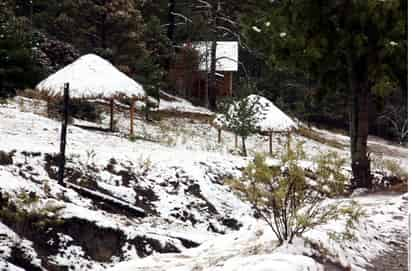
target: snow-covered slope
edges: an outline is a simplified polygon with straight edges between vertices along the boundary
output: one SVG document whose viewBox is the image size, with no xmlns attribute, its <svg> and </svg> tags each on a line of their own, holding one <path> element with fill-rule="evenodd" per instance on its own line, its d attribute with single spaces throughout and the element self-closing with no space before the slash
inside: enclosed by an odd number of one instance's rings
<svg viewBox="0 0 412 271">
<path fill-rule="evenodd" d="M 36 86 L 36 90 L 46 91 L 53 95 L 63 95 L 64 83 L 70 83 L 70 97 L 83 98 L 103 97 L 108 98 L 120 94 L 130 97 L 145 97 L 145 92 L 142 86 L 114 67 L 111 63 L 96 55 L 92 54 L 88 54 L 81 57 L 72 63 L 45 79 Z"/>
<path fill-rule="evenodd" d="M 356 227 L 356 239 L 349 241 L 333 241 L 327 235 L 332 231 L 344 231 L 342 221 L 333 222 L 306 233 L 303 239 L 298 239 L 292 244 L 287 244 L 277 247 L 273 234 L 265 224 L 260 223 L 233 233 L 218 237 L 203 244 L 197 248 L 187 250 L 180 254 L 154 255 L 145 259 L 121 263 L 109 271 L 132 270 L 146 270 L 150 271 L 183 270 L 228 271 L 249 270 L 266 271 L 335 270 L 362 270 L 371 266 L 368 260 L 383 254 L 389 242 L 396 242 L 395 236 L 400 232 L 404 231 L 406 226 L 407 200 L 406 196 L 364 196 L 353 198 L 362 205 L 366 214 Z M 322 258 L 319 254 L 319 248 L 323 249 L 325 265 L 320 264 L 313 259 Z"/>
<path fill-rule="evenodd" d="M 260 266 L 262 270 L 322 270 L 322 265 L 316 256 L 316 249 L 307 245 L 300 239 L 291 246 L 277 248 L 272 233 L 262 222 L 254 219 L 251 206 L 240 200 L 224 182 L 225 178 L 239 176 L 243 167 L 252 159 L 238 156 L 233 145 L 233 135 L 225 131 L 221 145 L 216 142 L 217 133 L 208 123 L 191 119 L 168 118 L 155 122 L 144 122 L 139 114 L 136 123 L 137 140 L 128 140 L 127 135 L 129 120 L 118 111 L 120 133 L 109 133 L 84 129 L 70 125 L 68 132 L 66 188 L 56 182 L 57 159 L 55 155 L 59 148 L 60 123 L 43 116 L 45 110 L 44 103 L 19 97 L 6 105 L 0 105 L 0 151 L 11 153 L 12 162 L 0 158 L 0 248 L 0 266 L 8 270 L 101 270 L 114 266 L 118 270 L 245 270 Z M 369 213 L 358 227 L 359 242 L 336 243 L 328 239 L 326 233 L 341 224 L 336 222 L 308 233 L 306 237 L 311 243 L 324 246 L 331 260 L 352 266 L 353 270 L 366 267 L 367 263 L 361 259 L 371 260 L 384 250 L 392 235 L 406 225 L 405 201 L 399 195 L 358 199 Z M 336 150 L 343 156 L 348 156 L 348 149 L 337 149 L 300 136 L 295 136 L 305 142 L 305 149 L 311 157 L 302 163 L 310 166 L 312 157 L 321 151 Z M 266 139 L 257 135 L 248 139 L 248 147 L 252 153 L 266 151 Z M 403 148 L 391 154 L 393 159 L 405 160 Z M 325 132 L 330 137 L 335 137 L 346 145 L 347 137 Z M 5 210 L 12 209 L 18 207 L 21 220 Z M 285 138 L 279 137 L 273 149 L 280 150 Z M 76 121 L 84 125 L 92 123 Z M 30 221 L 25 224 L 18 221 Z"/>
</svg>

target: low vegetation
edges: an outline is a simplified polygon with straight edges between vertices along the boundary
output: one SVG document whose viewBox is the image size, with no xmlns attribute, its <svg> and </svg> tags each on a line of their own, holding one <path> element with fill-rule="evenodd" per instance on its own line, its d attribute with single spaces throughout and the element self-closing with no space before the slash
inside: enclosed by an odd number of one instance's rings
<svg viewBox="0 0 412 271">
<path fill-rule="evenodd" d="M 101 119 L 101 114 L 103 111 L 100 106 L 97 105 L 82 99 L 70 99 L 69 106 L 69 113 L 70 117 L 84 120 L 94 122 L 101 122 L 102 118 Z M 47 108 L 47 112 L 49 117 L 58 116 L 63 116 L 63 99 L 59 97 L 48 98 Z"/>
<path fill-rule="evenodd" d="M 306 156 L 301 143 L 297 143 L 292 147 L 290 141 L 281 154 L 279 165 L 271 167 L 267 164 L 264 156 L 258 154 L 252 163 L 244 170 L 242 178 L 228 181 L 228 183 L 248 201 L 252 204 L 257 214 L 271 227 L 281 245 L 285 241 L 291 243 L 295 236 L 299 236 L 310 229 L 342 216 L 351 217 L 353 212 L 361 213 L 357 208 L 342 208 L 339 203 L 329 203 L 325 200 L 330 196 L 338 195 L 344 193 L 345 176 L 340 173 L 340 167 L 343 162 L 336 154 L 330 153 L 318 158 L 316 168 L 318 178 L 314 182 L 306 178 L 305 171 L 300 165 L 300 161 L 304 160 Z"/>
<path fill-rule="evenodd" d="M 40 202 L 40 198 L 33 192 L 21 191 L 15 195 L 15 197 L 5 193 L 1 193 L 0 198 L 1 204 L 0 213 L 0 217 L 3 222 L 13 228 L 20 234 L 24 236 L 34 230 L 44 230 L 46 226 L 51 224 L 56 225 L 63 221 L 59 218 L 59 212 L 63 207 L 55 204 L 47 203 L 44 204 Z"/>
</svg>

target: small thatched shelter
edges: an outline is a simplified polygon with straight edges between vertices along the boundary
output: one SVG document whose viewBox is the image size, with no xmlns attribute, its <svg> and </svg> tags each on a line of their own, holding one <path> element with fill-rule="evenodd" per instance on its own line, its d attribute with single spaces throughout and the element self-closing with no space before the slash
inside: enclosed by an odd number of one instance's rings
<svg viewBox="0 0 412 271">
<path fill-rule="evenodd" d="M 46 92 L 52 96 L 63 96 L 64 84 L 69 82 L 70 88 L 70 97 L 84 99 L 103 98 L 110 100 L 110 127 L 113 131 L 113 115 L 114 99 L 119 96 L 125 96 L 131 99 L 130 115 L 131 123 L 130 132 L 133 133 L 133 124 L 134 104 L 136 100 L 146 97 L 146 93 L 141 85 L 120 71 L 109 62 L 98 56 L 93 54 L 89 54 L 81 57 L 72 63 L 62 69 L 51 75 L 36 86 L 37 90 Z"/>
<path fill-rule="evenodd" d="M 264 97 L 256 95 L 250 95 L 245 98 L 249 102 L 254 104 L 254 108 L 256 112 L 256 117 L 255 130 L 265 135 L 269 136 L 269 146 L 270 152 L 272 155 L 272 138 L 274 133 L 289 133 L 297 128 L 297 124 L 288 116 L 277 107 L 270 101 Z M 224 115 L 219 114 L 213 121 L 212 125 L 218 129 L 219 137 L 219 143 L 221 140 L 221 130 L 226 130 L 231 131 L 227 127 L 227 121 Z M 228 109 L 231 116 L 236 117 L 236 113 L 233 105 Z M 237 146 L 237 138 L 235 134 L 236 144 Z"/>
</svg>

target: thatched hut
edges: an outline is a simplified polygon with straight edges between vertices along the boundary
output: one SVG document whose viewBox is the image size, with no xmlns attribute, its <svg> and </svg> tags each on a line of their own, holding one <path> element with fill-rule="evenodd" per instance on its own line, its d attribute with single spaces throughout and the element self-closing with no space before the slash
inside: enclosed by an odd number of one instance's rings
<svg viewBox="0 0 412 271">
<path fill-rule="evenodd" d="M 120 71 L 105 59 L 93 54 L 88 54 L 81 57 L 72 63 L 53 74 L 39 83 L 36 87 L 37 90 L 46 92 L 52 96 L 63 96 L 64 84 L 69 82 L 70 88 L 70 98 L 88 99 L 101 98 L 110 100 L 110 127 L 113 131 L 113 115 L 114 99 L 120 96 L 124 96 L 131 99 L 130 116 L 131 121 L 130 132 L 133 133 L 133 124 L 134 104 L 137 99 L 142 99 L 147 96 L 141 85 Z"/>
<path fill-rule="evenodd" d="M 254 103 L 254 110 L 256 113 L 255 120 L 256 118 L 255 130 L 262 134 L 269 136 L 269 150 L 272 155 L 273 150 L 272 148 L 273 142 L 273 134 L 280 133 L 289 133 L 297 128 L 297 124 L 287 115 L 283 112 L 270 101 L 264 97 L 256 95 L 250 95 L 245 98 L 250 103 Z M 221 131 L 226 130 L 231 132 L 227 125 L 228 121 L 224 115 L 218 114 L 214 120 L 212 124 L 218 131 L 218 141 L 221 142 Z M 236 114 L 233 104 L 228 110 L 232 118 L 236 118 Z M 235 134 L 236 145 L 237 147 L 237 137 Z"/>
</svg>

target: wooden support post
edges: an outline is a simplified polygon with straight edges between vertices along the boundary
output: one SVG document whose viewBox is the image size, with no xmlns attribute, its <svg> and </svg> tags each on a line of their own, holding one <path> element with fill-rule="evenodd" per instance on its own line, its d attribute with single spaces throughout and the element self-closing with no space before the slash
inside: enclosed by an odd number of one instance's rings
<svg viewBox="0 0 412 271">
<path fill-rule="evenodd" d="M 238 137 L 236 133 L 235 136 L 235 148 L 238 148 Z"/>
<path fill-rule="evenodd" d="M 133 136 L 134 134 L 134 119 L 135 103 L 135 99 L 133 98 L 131 99 L 130 112 L 130 136 Z"/>
<path fill-rule="evenodd" d="M 58 182 L 60 185 L 65 186 L 64 181 L 65 156 L 66 142 L 67 128 L 69 111 L 68 106 L 69 108 L 69 83 L 65 83 L 64 86 L 64 105 L 63 116 L 61 132 L 60 148 L 59 161 Z"/>
<path fill-rule="evenodd" d="M 272 141 L 273 143 L 272 137 L 273 139 L 273 133 L 271 132 L 269 132 L 269 149 L 270 155 L 273 155 L 273 145 Z"/>
<path fill-rule="evenodd" d="M 291 147 L 290 143 L 291 145 L 291 133 L 289 130 L 287 133 L 287 148 L 289 151 Z"/>
<path fill-rule="evenodd" d="M 114 121 L 113 117 L 114 111 L 113 113 L 114 109 L 114 100 L 112 97 L 110 100 L 110 131 L 113 132 L 114 130 Z"/>
<path fill-rule="evenodd" d="M 218 129 L 218 143 L 221 143 L 222 139 L 221 138 L 221 134 L 222 130 L 220 129 Z"/>
<path fill-rule="evenodd" d="M 233 85 L 232 80 L 232 72 L 230 71 L 225 71 L 224 74 L 224 91 L 223 96 L 229 96 L 229 97 L 233 96 L 233 90 L 232 92 Z"/>
</svg>

